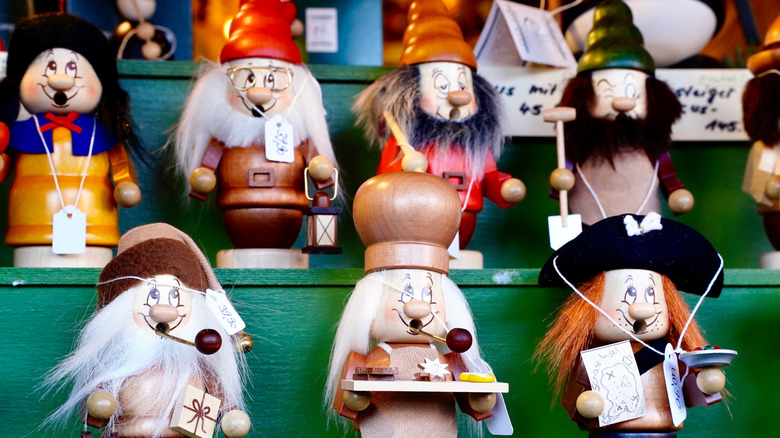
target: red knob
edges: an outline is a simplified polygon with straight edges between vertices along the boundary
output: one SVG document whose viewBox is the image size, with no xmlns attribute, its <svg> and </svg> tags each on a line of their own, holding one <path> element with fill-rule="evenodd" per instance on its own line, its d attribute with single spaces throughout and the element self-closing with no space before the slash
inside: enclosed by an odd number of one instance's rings
<svg viewBox="0 0 780 438">
<path fill-rule="evenodd" d="M 222 344 L 222 340 L 220 335 L 215 329 L 204 329 L 199 331 L 195 338 L 195 345 L 197 350 L 202 353 L 208 355 L 216 353 L 220 348 Z"/>
<path fill-rule="evenodd" d="M 468 350 L 471 346 L 473 341 L 471 333 L 468 330 L 459 328 L 453 328 L 448 333 L 446 337 L 446 343 L 449 349 L 457 353 L 462 353 Z"/>
</svg>

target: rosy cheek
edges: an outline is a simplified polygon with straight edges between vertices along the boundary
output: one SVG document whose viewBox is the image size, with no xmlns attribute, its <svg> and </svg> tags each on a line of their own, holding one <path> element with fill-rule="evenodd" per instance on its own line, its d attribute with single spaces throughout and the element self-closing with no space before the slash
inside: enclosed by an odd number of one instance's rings
<svg viewBox="0 0 780 438">
<path fill-rule="evenodd" d="M 148 326 L 143 316 L 138 313 L 134 313 L 133 315 L 133 319 L 136 324 L 140 327 L 144 328 Z"/>
</svg>

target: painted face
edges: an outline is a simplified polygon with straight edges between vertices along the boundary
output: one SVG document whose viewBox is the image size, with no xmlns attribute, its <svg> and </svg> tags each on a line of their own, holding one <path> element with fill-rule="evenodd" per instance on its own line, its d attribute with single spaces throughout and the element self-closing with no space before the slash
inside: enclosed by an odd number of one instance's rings
<svg viewBox="0 0 780 438">
<path fill-rule="evenodd" d="M 119 10 L 123 17 L 129 20 L 138 21 L 140 16 L 147 20 L 153 16 L 156 9 L 156 0 L 117 0 L 116 3 Z"/>
<path fill-rule="evenodd" d="M 428 333 L 444 337 L 447 331 L 438 320 L 446 322 L 443 293 L 441 285 L 441 274 L 425 270 L 407 269 L 387 270 L 386 282 L 393 286 L 382 284 L 382 295 L 376 317 L 371 326 L 371 334 L 373 338 L 381 342 L 432 343 L 432 339 L 411 331 L 409 327 L 413 320 L 418 320 L 420 324 L 419 328 Z"/>
<path fill-rule="evenodd" d="M 35 114 L 51 112 L 58 114 L 66 114 L 72 111 L 84 114 L 94 111 L 100 101 L 102 90 L 102 84 L 92 66 L 82 55 L 68 49 L 56 48 L 41 53 L 29 66 L 20 83 L 20 95 L 22 104 L 28 113 Z"/>
<path fill-rule="evenodd" d="M 591 113 L 595 118 L 613 120 L 621 113 L 625 113 L 629 117 L 635 119 L 644 119 L 647 115 L 647 99 L 645 83 L 647 76 L 644 72 L 626 69 L 605 69 L 592 72 L 592 82 L 595 92 L 595 103 L 591 109 Z"/>
<path fill-rule="evenodd" d="M 133 307 L 133 319 L 139 327 L 148 329 L 154 332 L 156 325 L 161 322 L 167 323 L 170 329 L 169 333 L 174 335 L 185 327 L 192 317 L 192 297 L 191 292 L 179 289 L 181 283 L 177 277 L 165 274 L 149 278 L 150 283 L 145 283 L 137 287 Z"/>
<path fill-rule="evenodd" d="M 254 110 L 252 103 L 268 116 L 283 113 L 292 103 L 296 93 L 293 83 L 292 63 L 266 58 L 245 58 L 228 62 L 226 73 L 228 77 L 227 98 L 232 108 L 245 114 L 259 116 Z"/>
<path fill-rule="evenodd" d="M 431 116 L 446 120 L 463 120 L 475 114 L 478 109 L 474 91 L 471 68 L 461 64 L 448 62 L 432 62 L 419 64 L 421 94 L 420 103 L 422 110 Z"/>
<path fill-rule="evenodd" d="M 603 298 L 599 305 L 619 326 L 644 341 L 658 339 L 666 336 L 669 330 L 669 316 L 663 286 L 662 276 L 652 271 L 637 269 L 610 270 L 606 274 Z M 594 335 L 598 340 L 606 342 L 614 342 L 631 339 L 626 333 L 619 329 L 616 325 L 600 314 L 596 323 Z"/>
</svg>

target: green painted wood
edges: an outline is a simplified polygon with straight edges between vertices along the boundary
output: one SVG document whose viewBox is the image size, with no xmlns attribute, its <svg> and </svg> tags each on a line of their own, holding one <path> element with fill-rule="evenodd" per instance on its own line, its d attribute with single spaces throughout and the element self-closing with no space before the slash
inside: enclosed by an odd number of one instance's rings
<svg viewBox="0 0 780 438">
<path fill-rule="evenodd" d="M 321 397 L 334 329 L 351 288 L 363 275 L 360 269 L 314 269 L 303 271 L 270 271 L 216 270 L 217 274 L 254 337 L 256 347 L 248 357 L 251 376 L 247 392 L 255 436 L 279 437 L 296 436 L 340 436 L 344 433 L 327 425 L 327 418 L 321 406 Z M 0 358 L 0 420 L 4 425 L 3 436 L 16 437 L 26 436 L 45 437 L 77 436 L 79 420 L 74 416 L 66 433 L 36 430 L 42 419 L 63 400 L 65 392 L 46 395 L 36 387 L 47 371 L 69 352 L 78 329 L 95 308 L 94 286 L 99 269 L 24 269 L 0 268 L 0 328 L 6 343 Z M 538 370 L 531 356 L 554 311 L 570 292 L 562 289 L 544 289 L 534 285 L 538 269 L 514 270 L 453 271 L 451 278 L 459 284 L 469 300 L 477 322 L 479 339 L 485 356 L 501 380 L 511 384 L 506 401 L 517 432 L 514 436 L 537 437 L 584 437 L 552 398 L 544 371 Z M 740 351 L 733 365 L 726 369 L 730 394 L 728 404 L 692 409 L 680 437 L 703 438 L 755 436 L 774 427 L 775 401 L 780 385 L 768 374 L 780 361 L 780 333 L 775 329 L 780 308 L 780 273 L 755 270 L 726 270 L 726 288 L 719 299 L 706 300 L 697 317 L 710 342 Z M 685 297 L 692 306 L 696 297 Z"/>
</svg>

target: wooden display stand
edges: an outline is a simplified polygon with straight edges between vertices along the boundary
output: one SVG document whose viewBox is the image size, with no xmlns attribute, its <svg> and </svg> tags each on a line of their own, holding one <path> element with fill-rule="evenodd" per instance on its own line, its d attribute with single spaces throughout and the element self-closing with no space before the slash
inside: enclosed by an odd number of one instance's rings
<svg viewBox="0 0 780 438">
<path fill-rule="evenodd" d="M 380 381 L 346 380 L 341 381 L 342 389 L 346 390 L 355 391 L 398 392 L 450 392 L 457 393 L 461 392 L 466 393 L 509 393 L 509 384 L 504 382 L 476 383 L 472 382 L 452 381 L 435 382 L 431 381 Z"/>
<path fill-rule="evenodd" d="M 14 267 L 33 267 L 42 268 L 46 267 L 69 268 L 103 268 L 113 257 L 113 252 L 111 248 L 105 247 L 87 247 L 85 253 L 81 254 L 53 254 L 51 246 L 41 245 L 43 246 L 28 246 L 15 248 L 13 252 L 13 263 Z"/>
<path fill-rule="evenodd" d="M 249 249 L 236 249 L 224 250 L 217 252 L 216 268 L 227 269 L 309 269 L 309 255 L 302 253 L 300 249 L 256 248 Z"/>
</svg>

